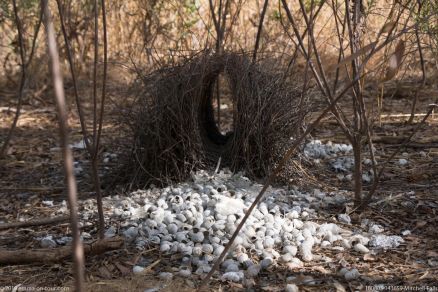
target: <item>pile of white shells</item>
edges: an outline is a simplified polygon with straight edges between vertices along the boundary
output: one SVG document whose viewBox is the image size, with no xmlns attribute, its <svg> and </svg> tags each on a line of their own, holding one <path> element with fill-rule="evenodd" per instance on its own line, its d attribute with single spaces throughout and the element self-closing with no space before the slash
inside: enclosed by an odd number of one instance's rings
<svg viewBox="0 0 438 292">
<path fill-rule="evenodd" d="M 248 179 L 241 173 L 234 174 L 227 170 L 214 174 L 202 171 L 193 174 L 191 181 L 167 187 L 136 191 L 127 196 L 116 196 L 105 197 L 103 202 L 105 211 L 106 223 L 115 224 L 106 230 L 106 236 L 110 237 L 119 233 L 123 235 L 128 243 L 141 250 L 156 246 L 162 254 L 180 254 L 182 258 L 173 272 L 181 276 L 202 275 L 209 272 L 213 263 L 222 252 L 243 216 L 263 186 Z M 350 217 L 346 214 L 339 214 L 334 221 L 324 223 L 320 214 L 316 211 L 331 204 L 343 205 L 348 201 L 347 192 L 326 193 L 319 190 L 304 193 L 295 188 L 274 188 L 270 187 L 265 194 L 265 198 L 252 212 L 221 266 L 221 279 L 236 282 L 255 277 L 264 269 L 277 265 L 283 265 L 292 269 L 301 267 L 307 262 L 332 262 L 331 258 L 325 255 L 325 250 L 331 250 L 331 253 L 352 252 L 358 254 L 374 253 L 381 249 L 395 248 L 404 240 L 399 236 L 387 236 L 383 227 L 368 220 L 363 220 L 361 228 L 352 227 Z M 333 157 L 339 154 L 351 152 L 351 145 L 323 144 L 318 140 L 305 145 L 304 154 L 315 159 Z M 83 227 L 93 228 L 92 218 L 96 217 L 95 200 L 91 199 L 80 202 Z M 47 236 L 39 239 L 42 245 L 51 247 L 61 244 L 68 244 L 69 240 L 65 237 L 58 239 Z M 354 266 L 341 271 L 347 280 L 353 280 L 361 276 Z M 145 267 L 140 264 L 132 269 L 136 273 L 141 273 Z M 57 213 L 69 212 L 63 203 Z M 161 278 L 171 278 L 174 274 L 162 273 Z M 82 231 L 82 238 L 91 238 L 90 234 Z M 348 169 L 344 162 L 338 169 Z"/>
<path fill-rule="evenodd" d="M 352 173 L 354 165 L 353 152 L 352 154 L 353 147 L 348 144 L 337 144 L 330 141 L 324 144 L 319 140 L 313 140 L 306 144 L 303 151 L 305 156 L 313 160 L 314 163 L 319 164 L 323 161 L 327 162 L 332 170 L 337 173 L 337 178 L 341 181 L 352 181 Z M 363 170 L 362 179 L 364 183 L 370 183 L 373 178 L 373 170 L 371 168 L 372 161 L 367 158 L 362 161 L 365 167 Z"/>
<path fill-rule="evenodd" d="M 113 196 L 105 199 L 104 206 L 112 220 L 122 222 L 122 232 L 127 242 L 134 245 L 140 250 L 158 246 L 162 254 L 181 254 L 182 258 L 177 272 L 180 276 L 187 277 L 193 274 L 201 275 L 209 272 L 215 259 L 220 255 L 240 221 L 262 187 L 262 185 L 251 181 L 240 173 L 234 174 L 226 170 L 213 175 L 201 170 L 193 175 L 193 181 L 161 189 L 139 190 L 126 197 Z M 310 193 L 304 193 L 295 189 L 269 188 L 264 199 L 250 216 L 221 266 L 221 279 L 236 282 L 257 276 L 261 270 L 279 264 L 294 268 L 302 267 L 305 262 L 317 261 L 330 262 L 330 258 L 324 255 L 323 249 L 330 249 L 336 252 L 351 251 L 364 254 L 370 252 L 370 243 L 394 243 L 390 246 L 376 246 L 376 248 L 394 248 L 404 240 L 400 237 L 389 237 L 383 234 L 383 227 L 369 222 L 364 222 L 364 226 L 369 232 L 358 233 L 349 228 L 350 220 L 348 214 L 339 214 L 338 220 L 343 226 L 333 223 L 315 223 L 318 213 L 312 207 L 345 202 L 345 197 L 341 193 L 329 194 L 316 190 Z M 115 235 L 115 228 L 109 228 L 106 236 Z M 136 266 L 133 272 L 141 272 L 144 267 Z M 349 280 L 359 273 L 346 273 Z"/>
</svg>

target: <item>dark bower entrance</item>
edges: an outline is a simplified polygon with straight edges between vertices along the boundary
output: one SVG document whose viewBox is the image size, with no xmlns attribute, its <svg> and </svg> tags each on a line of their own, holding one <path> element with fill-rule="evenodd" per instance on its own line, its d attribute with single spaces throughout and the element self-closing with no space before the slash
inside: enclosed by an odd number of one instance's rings
<svg viewBox="0 0 438 292">
<path fill-rule="evenodd" d="M 214 163 L 221 157 L 221 164 L 229 166 L 230 162 L 229 160 L 230 156 L 229 153 L 234 134 L 234 129 L 233 112 L 225 109 L 220 109 L 221 103 L 218 104 L 217 94 L 223 94 L 220 98 L 224 102 L 225 107 L 233 107 L 233 97 L 228 93 L 230 92 L 227 77 L 222 75 L 222 70 L 215 74 L 214 78 L 211 78 L 207 84 L 201 102 L 199 109 L 199 124 L 201 135 L 206 152 L 207 160 Z"/>
</svg>

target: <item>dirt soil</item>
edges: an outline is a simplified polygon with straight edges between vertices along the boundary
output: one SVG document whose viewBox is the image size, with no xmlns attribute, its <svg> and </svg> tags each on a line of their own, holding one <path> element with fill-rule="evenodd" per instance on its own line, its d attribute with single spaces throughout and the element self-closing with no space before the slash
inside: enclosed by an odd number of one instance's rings
<svg viewBox="0 0 438 292">
<path fill-rule="evenodd" d="M 353 253 L 346 253 L 335 256 L 336 264 L 347 262 L 354 265 L 367 280 L 347 282 L 343 277 L 335 274 L 329 264 L 311 263 L 300 269 L 291 270 L 280 266 L 261 273 L 254 283 L 255 291 L 283 291 L 287 277 L 294 275 L 296 284 L 305 291 L 348 291 L 365 290 L 365 286 L 378 282 L 393 285 L 438 287 L 438 175 L 438 113 L 431 117 L 413 139 L 412 144 L 398 155 L 395 159 L 408 158 L 410 164 L 402 168 L 396 163 L 391 163 L 385 172 L 379 189 L 369 209 L 359 215 L 352 215 L 357 229 L 361 218 L 368 218 L 383 226 L 392 234 L 399 234 L 404 230 L 410 230 L 413 234 L 405 237 L 405 243 L 398 248 L 381 254 L 377 257 L 368 257 Z M 0 223 L 46 218 L 51 210 L 40 202 L 44 200 L 66 201 L 58 135 L 56 113 L 50 98 L 44 98 L 46 106 L 25 105 L 6 157 L 0 161 Z M 199 278 L 184 279 L 176 277 L 171 283 L 163 283 L 156 276 L 158 272 L 167 270 L 172 267 L 174 258 L 162 255 L 153 247 L 146 251 L 139 252 L 130 246 L 98 256 L 86 257 L 87 291 L 143 291 L 147 288 L 163 285 L 163 291 L 193 291 L 199 283 Z M 382 161 L 392 153 L 416 126 L 407 123 L 411 100 L 409 96 L 389 95 L 384 100 L 382 124 L 376 126 L 374 131 L 375 145 L 379 154 L 378 160 Z M 35 264 L 0 266 L 0 292 L 3 286 L 44 287 L 72 287 L 72 261 L 46 265 Z M 51 234 L 69 234 L 69 223 L 0 230 L 0 254 L 3 249 L 32 249 L 40 247 L 36 237 Z M 89 162 L 85 151 L 74 151 L 75 159 L 83 169 L 77 177 L 80 199 L 93 198 L 92 183 L 89 174 Z M 339 181 L 322 166 L 308 171 L 327 190 L 345 189 L 351 191 L 351 183 Z M 347 142 L 332 118 L 327 118 L 311 136 L 324 141 Z M 12 92 L 9 92 L 9 98 L 0 98 L 0 140 L 4 139 L 14 116 Z M 103 140 L 104 152 L 115 153 L 118 149 L 111 149 L 112 141 L 120 136 L 117 119 L 111 113 L 106 120 Z M 213 280 L 205 291 L 244 291 L 243 285 Z M 427 107 L 438 94 L 437 90 L 430 88 L 420 93 L 418 113 L 425 113 Z M 132 268 L 142 255 L 148 259 L 153 267 L 144 275 L 138 276 L 132 274 Z M 81 141 L 78 118 L 72 105 L 69 120 L 72 131 L 71 143 Z M 116 99 L 127 92 L 119 87 L 110 88 L 110 98 Z M 324 210 L 328 221 L 341 211 L 343 206 L 338 209 Z M 101 163 L 102 172 L 107 171 L 116 164 L 111 160 Z M 368 103 L 374 103 L 378 90 L 369 90 Z M 117 105 L 111 101 L 108 105 L 108 113 L 117 110 Z M 317 280 L 311 285 L 305 285 L 308 275 Z M 51 97 L 51 92 L 45 91 L 43 95 Z M 97 240 L 97 234 L 91 234 L 92 238 Z M 415 119 L 416 123 L 423 117 L 419 116 Z M 225 113 L 222 118 L 230 117 Z M 114 195 L 114 190 L 108 193 Z"/>
</svg>

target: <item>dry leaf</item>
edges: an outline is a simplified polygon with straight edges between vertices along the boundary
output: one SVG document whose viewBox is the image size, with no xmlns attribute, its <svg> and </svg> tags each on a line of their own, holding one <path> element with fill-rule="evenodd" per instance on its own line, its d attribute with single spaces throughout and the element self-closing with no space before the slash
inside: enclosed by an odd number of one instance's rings
<svg viewBox="0 0 438 292">
<path fill-rule="evenodd" d="M 382 33 L 387 33 L 391 31 L 392 29 L 396 24 L 396 22 L 392 21 L 387 23 L 382 27 Z"/>
<path fill-rule="evenodd" d="M 100 268 L 99 266 L 98 272 L 99 270 L 99 274 L 102 278 L 107 279 L 111 279 L 112 277 L 112 276 L 110 272 L 106 266 L 101 266 Z"/>
<path fill-rule="evenodd" d="M 392 79 L 397 73 L 400 67 L 404 53 L 405 49 L 405 42 L 402 40 L 400 40 L 395 49 L 395 50 L 391 56 L 390 56 L 385 76 L 384 81 L 387 81 Z"/>
<path fill-rule="evenodd" d="M 426 226 L 428 222 L 426 221 L 417 221 L 416 223 L 416 227 L 414 228 L 421 228 L 425 226 L 425 224 Z"/>
<path fill-rule="evenodd" d="M 364 260 L 367 261 L 375 261 L 376 259 L 373 255 L 369 254 L 365 254 L 363 257 Z"/>
<path fill-rule="evenodd" d="M 131 273 L 131 269 L 128 268 L 122 264 L 117 262 L 115 262 L 115 265 L 121 273 L 121 274 L 125 276 L 125 275 L 129 275 Z"/>
<path fill-rule="evenodd" d="M 339 282 L 335 280 L 333 283 L 333 285 L 336 289 L 336 292 L 344 292 L 346 291 L 344 287 Z"/>
</svg>

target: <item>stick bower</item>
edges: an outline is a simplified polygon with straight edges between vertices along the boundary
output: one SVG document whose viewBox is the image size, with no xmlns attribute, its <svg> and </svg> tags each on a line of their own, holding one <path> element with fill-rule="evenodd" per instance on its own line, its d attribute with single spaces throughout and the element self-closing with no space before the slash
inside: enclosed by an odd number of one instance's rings
<svg viewBox="0 0 438 292">
<path fill-rule="evenodd" d="M 196 169 L 215 167 L 220 159 L 222 166 L 226 166 L 235 171 L 244 170 L 249 177 L 262 177 L 268 174 L 279 159 L 285 147 L 302 127 L 303 109 L 299 109 L 300 94 L 294 87 L 286 83 L 284 76 L 263 63 L 253 63 L 245 55 L 233 53 L 214 54 L 202 53 L 180 64 L 155 71 L 144 80 L 144 93 L 135 103 L 128 118 L 132 132 L 132 144 L 128 155 L 122 164 L 122 178 L 132 186 L 141 187 L 154 183 L 164 184 L 185 179 Z M 220 74 L 227 80 L 233 105 L 233 131 L 224 135 L 220 133 L 215 122 L 212 101 L 214 85 Z"/>
</svg>

